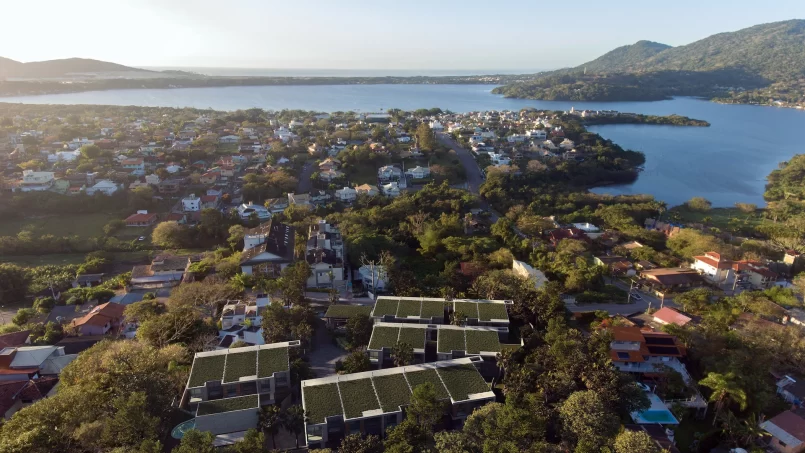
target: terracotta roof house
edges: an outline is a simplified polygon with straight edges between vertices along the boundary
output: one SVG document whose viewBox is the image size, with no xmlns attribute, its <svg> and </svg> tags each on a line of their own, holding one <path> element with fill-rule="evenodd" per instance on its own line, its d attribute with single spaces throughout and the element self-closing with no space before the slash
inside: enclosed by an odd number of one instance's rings
<svg viewBox="0 0 805 453">
<path fill-rule="evenodd" d="M 640 271 L 639 275 L 645 283 L 659 291 L 702 286 L 704 282 L 698 271 L 693 269 L 675 268 L 658 268 L 656 269 L 644 269 Z"/>
<path fill-rule="evenodd" d="M 706 252 L 704 255 L 693 257 L 694 261 L 692 268 L 700 271 L 705 278 L 716 283 L 724 282 L 727 278 L 730 270 L 733 266 L 733 261 L 722 257 L 718 252 Z"/>
<path fill-rule="evenodd" d="M 119 329 L 123 322 L 123 314 L 125 306 L 117 303 L 109 302 L 97 306 L 84 316 L 80 318 L 73 320 L 71 324 L 82 335 L 90 336 L 93 335 L 104 335 L 115 332 Z"/>
<path fill-rule="evenodd" d="M 646 374 L 657 373 L 662 366 L 668 366 L 679 372 L 688 383 L 691 378 L 684 365 L 677 359 L 686 355 L 686 351 L 684 347 L 675 336 L 660 332 L 654 332 L 636 327 L 610 327 L 613 339 L 610 344 L 610 356 L 614 364 L 620 371 L 633 373 Z"/>
<path fill-rule="evenodd" d="M 785 453 L 796 453 L 805 451 L 805 409 L 797 409 L 795 410 L 788 410 L 762 423 L 760 427 L 767 431 L 771 435 L 767 441 L 767 446 L 778 452 Z"/>
<path fill-rule="evenodd" d="M 555 246 L 563 239 L 588 240 L 588 238 L 585 232 L 577 228 L 572 227 L 570 228 L 562 228 L 553 230 L 548 234 L 551 244 Z"/>
<path fill-rule="evenodd" d="M 632 276 L 636 274 L 632 264 L 629 260 L 621 256 L 596 256 L 594 259 L 595 264 L 606 268 L 611 271 L 615 275 L 621 275 Z"/>
<path fill-rule="evenodd" d="M 26 344 L 26 341 L 31 331 L 29 330 L 22 330 L 24 331 L 15 332 L 7 334 L 0 335 L 0 348 L 13 347 L 22 346 Z"/>
<path fill-rule="evenodd" d="M 19 410 L 39 400 L 52 395 L 55 387 L 58 382 L 58 378 L 54 377 L 46 377 L 27 380 L 10 381 L 0 382 L 0 412 L 7 421 Z"/>
<path fill-rule="evenodd" d="M 124 221 L 128 227 L 139 227 L 150 226 L 156 223 L 158 219 L 157 214 L 153 213 L 149 213 L 146 211 L 138 211 L 138 212 L 127 217 Z"/>
<path fill-rule="evenodd" d="M 672 308 L 664 307 L 654 313 L 653 320 L 658 323 L 663 325 L 670 324 L 675 324 L 679 326 L 684 326 L 693 320 L 689 317 Z"/>
</svg>

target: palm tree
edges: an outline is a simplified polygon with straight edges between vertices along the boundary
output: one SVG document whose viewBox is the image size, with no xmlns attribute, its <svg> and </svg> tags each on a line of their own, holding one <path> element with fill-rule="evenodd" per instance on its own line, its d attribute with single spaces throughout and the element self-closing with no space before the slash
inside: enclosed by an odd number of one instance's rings
<svg viewBox="0 0 805 453">
<path fill-rule="evenodd" d="M 272 443 L 272 448 L 276 448 L 275 441 L 275 436 L 282 425 L 281 414 L 281 408 L 276 405 L 270 405 L 261 408 L 259 416 L 259 426 L 263 431 L 267 432 L 271 435 Z"/>
<path fill-rule="evenodd" d="M 306 416 L 305 412 L 302 406 L 298 405 L 294 405 L 285 410 L 282 415 L 281 424 L 290 432 L 295 435 L 296 444 L 296 448 L 299 449 L 299 437 L 304 431 Z"/>
<path fill-rule="evenodd" d="M 714 427 L 720 412 L 727 403 L 731 401 L 737 403 L 742 411 L 747 407 L 747 396 L 745 391 L 738 386 L 734 373 L 730 372 L 725 374 L 711 372 L 698 383 L 713 390 L 708 401 L 716 403 L 716 416 L 713 423 Z"/>
</svg>

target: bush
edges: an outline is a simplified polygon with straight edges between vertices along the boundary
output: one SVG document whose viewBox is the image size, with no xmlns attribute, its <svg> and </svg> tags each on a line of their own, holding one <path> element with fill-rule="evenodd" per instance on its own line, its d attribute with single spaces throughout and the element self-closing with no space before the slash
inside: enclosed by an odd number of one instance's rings
<svg viewBox="0 0 805 453">
<path fill-rule="evenodd" d="M 51 312 L 56 303 L 55 298 L 48 296 L 46 297 L 39 298 L 34 301 L 33 308 L 38 312 L 43 314 L 47 314 Z"/>
<path fill-rule="evenodd" d="M 701 212 L 705 212 L 710 210 L 712 205 L 710 201 L 702 197 L 694 197 L 686 202 L 687 207 L 692 210 Z"/>
<path fill-rule="evenodd" d="M 17 325 L 22 326 L 26 324 L 33 318 L 37 315 L 37 311 L 32 308 L 22 308 L 17 311 L 16 315 L 12 319 L 12 323 Z"/>
</svg>

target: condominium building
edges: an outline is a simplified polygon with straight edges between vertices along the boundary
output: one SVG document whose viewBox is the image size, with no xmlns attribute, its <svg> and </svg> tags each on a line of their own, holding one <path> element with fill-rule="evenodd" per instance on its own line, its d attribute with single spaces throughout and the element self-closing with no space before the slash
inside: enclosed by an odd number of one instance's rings
<svg viewBox="0 0 805 453">
<path fill-rule="evenodd" d="M 432 324 L 444 324 L 451 314 L 460 314 L 466 317 L 466 325 L 473 325 L 508 328 L 509 320 L 507 307 L 514 302 L 510 300 L 459 299 L 450 300 L 439 298 L 381 296 L 376 301 L 371 316 L 378 322 L 394 322 Z"/>
</svg>

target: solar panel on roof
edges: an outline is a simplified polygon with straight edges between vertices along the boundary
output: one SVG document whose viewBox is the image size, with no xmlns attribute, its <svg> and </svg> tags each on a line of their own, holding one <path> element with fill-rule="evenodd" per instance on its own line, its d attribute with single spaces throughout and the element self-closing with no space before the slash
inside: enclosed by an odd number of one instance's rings
<svg viewBox="0 0 805 453">
<path fill-rule="evenodd" d="M 669 355 L 676 354 L 680 354 L 680 353 L 677 347 L 667 346 L 647 346 L 649 353 L 654 354 L 664 354 Z"/>
<path fill-rule="evenodd" d="M 658 337 L 646 336 L 645 338 L 646 344 L 651 345 L 675 345 L 673 338 L 667 337 Z"/>
</svg>

